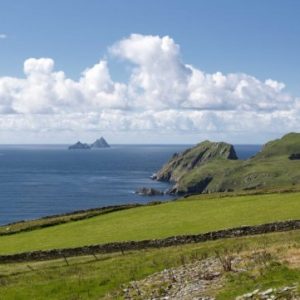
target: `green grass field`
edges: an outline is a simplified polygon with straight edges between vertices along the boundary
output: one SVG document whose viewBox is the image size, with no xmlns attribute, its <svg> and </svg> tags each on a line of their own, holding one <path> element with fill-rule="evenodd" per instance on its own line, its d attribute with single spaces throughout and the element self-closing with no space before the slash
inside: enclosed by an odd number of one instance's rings
<svg viewBox="0 0 300 300">
<path fill-rule="evenodd" d="M 100 299 L 108 293 L 112 293 L 111 299 L 119 299 L 113 291 L 120 289 L 121 285 L 133 280 L 137 280 L 166 268 L 174 267 L 208 257 L 213 256 L 216 250 L 227 249 L 231 252 L 278 248 L 283 252 L 292 247 L 300 248 L 300 230 L 290 232 L 276 233 L 258 236 L 213 241 L 204 243 L 156 249 L 128 252 L 124 255 L 118 254 L 98 255 L 98 261 L 92 256 L 72 258 L 68 258 L 69 265 L 62 259 L 52 261 L 8 264 L 0 264 L 0 299 L 11 300 L 23 300 L 31 299 L 40 300 L 44 299 L 67 300 Z M 262 279 L 255 280 L 249 277 L 243 279 L 235 278 L 226 285 L 219 299 L 234 299 L 236 295 L 255 289 Z M 289 284 L 295 282 L 300 282 L 300 271 L 298 277 L 287 277 L 282 282 Z M 274 277 L 269 278 L 265 277 L 263 281 L 263 287 L 274 286 Z M 282 279 L 278 273 L 275 284 L 280 285 Z"/>
<path fill-rule="evenodd" d="M 278 193 L 276 194 L 240 196 L 236 197 L 210 198 L 199 196 L 191 197 L 185 200 L 169 202 L 161 205 L 141 207 L 120 211 L 98 216 L 88 219 L 36 230 L 0 237 L 0 254 L 6 254 L 42 249 L 63 248 L 118 241 L 137 240 L 159 238 L 183 234 L 194 234 L 244 225 L 260 224 L 274 221 L 292 219 L 300 219 L 300 193 Z"/>
</svg>

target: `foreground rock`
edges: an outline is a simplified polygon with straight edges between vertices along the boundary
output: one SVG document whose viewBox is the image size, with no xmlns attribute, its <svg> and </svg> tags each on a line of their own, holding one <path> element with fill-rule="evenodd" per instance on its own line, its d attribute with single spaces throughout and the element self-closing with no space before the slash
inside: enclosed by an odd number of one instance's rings
<svg viewBox="0 0 300 300">
<path fill-rule="evenodd" d="M 88 150 L 92 148 L 87 144 L 86 143 L 82 143 L 79 141 L 73 145 L 72 145 L 67 148 L 70 150 Z"/>
<path fill-rule="evenodd" d="M 283 299 L 287 300 L 288 299 L 293 300 L 300 299 L 300 295 L 297 291 L 298 289 L 296 285 L 292 286 L 288 286 L 280 288 L 270 288 L 266 290 L 262 290 L 257 289 L 251 292 L 245 294 L 241 296 L 236 297 L 236 300 L 245 300 L 249 299 L 249 300 L 253 299 L 257 300 L 262 299 Z"/>
<path fill-rule="evenodd" d="M 107 142 L 102 136 L 101 138 L 96 140 L 95 142 L 91 144 L 91 148 L 109 148 L 110 146 Z"/>
<path fill-rule="evenodd" d="M 163 192 L 153 188 L 149 188 L 143 187 L 139 189 L 134 192 L 139 195 L 148 196 L 154 196 L 161 195 L 165 194 Z"/>
<path fill-rule="evenodd" d="M 157 299 L 164 300 L 171 299 L 189 300 L 193 299 L 204 300 L 211 300 L 215 299 L 213 295 L 216 290 L 222 288 L 223 284 L 222 267 L 218 260 L 213 258 L 184 265 L 178 268 L 168 269 L 158 273 L 156 273 L 140 281 L 133 281 L 128 285 L 123 287 L 122 292 L 122 297 L 127 300 L 132 299 Z"/>
<path fill-rule="evenodd" d="M 243 278 L 242 273 L 248 277 L 257 275 L 257 269 L 264 270 L 269 267 L 274 262 L 272 254 L 264 250 L 262 251 L 255 251 L 251 253 L 247 252 L 243 254 L 231 253 L 225 251 L 217 252 L 216 256 L 188 263 L 182 262 L 184 264 L 179 267 L 167 269 L 149 276 L 144 279 L 137 281 L 133 281 L 128 284 L 122 286 L 121 290 L 114 294 L 108 295 L 107 299 L 111 299 L 120 298 L 128 300 L 138 299 L 157 300 L 216 300 L 222 291 L 228 289 L 228 284 L 233 280 L 232 275 L 237 281 L 237 278 Z M 289 286 L 284 286 L 277 288 L 269 287 L 261 290 L 257 289 L 240 296 L 229 299 L 244 300 L 256 300 L 263 299 L 270 300 L 277 299 L 285 300 L 292 299 L 290 300 L 300 299 L 297 284 Z M 243 284 L 243 279 L 241 279 L 239 284 Z M 268 275 L 259 275 L 263 278 Z M 230 265 L 229 269 L 226 267 Z"/>
<path fill-rule="evenodd" d="M 152 176 L 153 179 L 173 183 L 170 193 L 177 194 L 192 194 L 237 191 L 286 187 L 300 184 L 300 133 L 291 133 L 284 136 L 280 139 L 268 142 L 258 154 L 247 160 L 238 160 L 233 146 L 224 142 L 217 143 L 205 141 L 181 153 L 175 153 L 172 157 L 157 173 Z"/>
</svg>

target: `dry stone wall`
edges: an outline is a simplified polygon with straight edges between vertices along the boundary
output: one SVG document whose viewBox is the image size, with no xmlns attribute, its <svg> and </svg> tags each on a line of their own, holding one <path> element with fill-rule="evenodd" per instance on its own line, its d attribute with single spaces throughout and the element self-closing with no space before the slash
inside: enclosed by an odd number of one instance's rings
<svg viewBox="0 0 300 300">
<path fill-rule="evenodd" d="M 55 249 L 44 251 L 39 251 L 27 252 L 10 255 L 0 255 L 0 263 L 20 262 L 31 261 L 46 260 L 70 257 L 74 256 L 93 255 L 100 253 L 107 253 L 122 252 L 132 250 L 140 250 L 150 248 L 159 248 L 194 243 L 198 243 L 220 239 L 239 237 L 262 234 L 274 232 L 279 232 L 300 229 L 300 220 L 293 220 L 289 221 L 277 222 L 252 226 L 244 226 L 236 228 L 220 230 L 196 235 L 185 235 L 175 236 L 163 239 L 160 239 L 137 241 L 119 242 L 103 244 L 72 248 L 59 249 Z"/>
</svg>

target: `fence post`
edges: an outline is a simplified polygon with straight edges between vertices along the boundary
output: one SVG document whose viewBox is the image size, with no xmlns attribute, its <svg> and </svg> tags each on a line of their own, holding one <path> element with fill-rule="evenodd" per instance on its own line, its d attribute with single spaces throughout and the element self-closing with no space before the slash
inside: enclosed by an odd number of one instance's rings
<svg viewBox="0 0 300 300">
<path fill-rule="evenodd" d="M 67 265 L 68 267 L 69 265 L 68 261 L 65 255 L 63 254 L 62 254 Z"/>
</svg>

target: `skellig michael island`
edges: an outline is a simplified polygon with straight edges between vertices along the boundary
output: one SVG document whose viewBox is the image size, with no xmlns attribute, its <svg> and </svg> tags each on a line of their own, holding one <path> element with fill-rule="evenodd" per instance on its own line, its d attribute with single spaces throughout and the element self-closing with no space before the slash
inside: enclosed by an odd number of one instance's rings
<svg viewBox="0 0 300 300">
<path fill-rule="evenodd" d="M 101 137 L 91 144 L 90 145 L 86 143 L 82 143 L 79 141 L 76 143 L 68 147 L 69 150 L 89 150 L 95 148 L 93 149 L 106 148 L 110 148 L 110 146 L 103 137 Z"/>
</svg>

